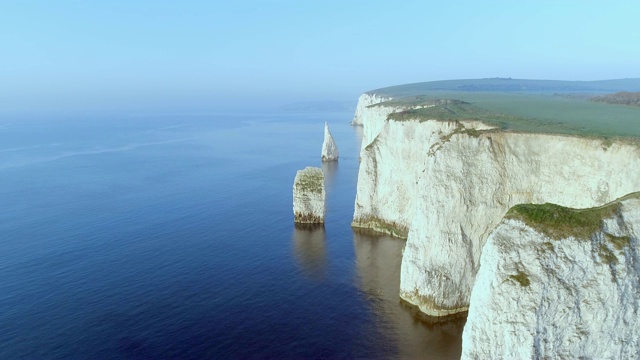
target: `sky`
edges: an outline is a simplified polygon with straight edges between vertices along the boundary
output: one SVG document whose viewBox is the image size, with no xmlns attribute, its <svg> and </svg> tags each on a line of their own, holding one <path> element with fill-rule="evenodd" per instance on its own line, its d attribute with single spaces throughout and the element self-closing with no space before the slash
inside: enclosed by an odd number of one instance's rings
<svg viewBox="0 0 640 360">
<path fill-rule="evenodd" d="M 196 112 L 247 106 L 268 106 L 311 100 L 357 100 L 359 93 L 380 87 L 415 82 L 449 79 L 499 77 L 538 79 L 588 80 L 640 77 L 640 25 L 640 3 L 625 0 L 612 2 L 586 0 L 450 1 L 272 0 L 219 1 L 112 0 L 96 1 L 65 0 L 0 0 L 0 113 L 121 111 Z"/>
</svg>

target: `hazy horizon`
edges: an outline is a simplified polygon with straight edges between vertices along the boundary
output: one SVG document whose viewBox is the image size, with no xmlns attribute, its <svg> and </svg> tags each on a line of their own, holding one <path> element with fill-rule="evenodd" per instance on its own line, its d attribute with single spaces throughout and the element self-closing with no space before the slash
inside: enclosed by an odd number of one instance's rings
<svg viewBox="0 0 640 360">
<path fill-rule="evenodd" d="M 496 1 L 429 4 L 417 1 L 406 1 L 399 5 L 373 1 L 301 3 L 291 0 L 260 0 L 241 3 L 157 2 L 152 1 L 87 3 L 69 0 L 51 3 L 32 1 L 9 2 L 2 5 L 0 13 L 0 40 L 3 44 L 3 65 L 0 69 L 0 116 L 27 114 L 75 114 L 95 112 L 139 113 L 165 113 L 227 111 L 240 108 L 275 108 L 289 103 L 316 100 L 354 101 L 364 91 L 399 84 L 450 79 L 505 77 L 528 79 L 595 80 L 640 77 L 636 62 L 640 55 L 640 49 L 635 44 L 640 31 L 631 25 L 635 22 L 634 3 L 628 0 L 605 5 L 579 1 L 527 1 L 507 4 Z"/>
</svg>

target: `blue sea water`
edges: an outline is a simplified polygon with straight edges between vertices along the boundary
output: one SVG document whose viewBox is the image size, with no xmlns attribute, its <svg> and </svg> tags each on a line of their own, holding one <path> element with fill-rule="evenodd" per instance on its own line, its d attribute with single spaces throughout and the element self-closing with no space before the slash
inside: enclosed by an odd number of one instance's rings
<svg viewBox="0 0 640 360">
<path fill-rule="evenodd" d="M 357 178 L 360 129 L 348 125 L 352 113 L 281 113 L 64 118 L 20 120 L 3 119 L 0 123 L 0 359 L 57 359 L 398 358 L 459 359 L 464 319 L 435 324 L 423 321 L 398 299 L 399 271 L 404 240 L 357 233 L 350 228 Z M 326 226 L 313 229 L 295 228 L 292 211 L 292 185 L 296 170 L 307 166 L 323 166 L 326 175 L 327 209 Z M 324 120 L 329 122 L 342 156 L 337 164 L 321 165 L 320 158 Z"/>
</svg>

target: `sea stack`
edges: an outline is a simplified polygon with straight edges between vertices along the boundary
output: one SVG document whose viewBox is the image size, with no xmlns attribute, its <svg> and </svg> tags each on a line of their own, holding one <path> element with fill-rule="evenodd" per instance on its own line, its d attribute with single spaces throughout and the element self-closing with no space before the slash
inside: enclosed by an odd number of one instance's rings
<svg viewBox="0 0 640 360">
<path fill-rule="evenodd" d="M 337 161 L 339 155 L 337 146 L 330 132 L 327 122 L 325 122 L 324 139 L 322 149 L 322 161 L 324 162 Z"/>
<path fill-rule="evenodd" d="M 304 224 L 324 224 L 325 206 L 324 174 L 321 169 L 316 167 L 307 167 L 303 170 L 299 170 L 296 175 L 293 188 L 293 202 L 294 222 Z"/>
</svg>

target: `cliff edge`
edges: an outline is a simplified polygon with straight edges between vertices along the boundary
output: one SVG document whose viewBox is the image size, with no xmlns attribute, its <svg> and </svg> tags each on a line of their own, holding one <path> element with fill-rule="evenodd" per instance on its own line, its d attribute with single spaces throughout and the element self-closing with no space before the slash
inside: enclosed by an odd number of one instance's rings
<svg viewBox="0 0 640 360">
<path fill-rule="evenodd" d="M 590 208 L 600 206 L 640 189 L 640 148 L 636 139 L 617 137 L 603 137 L 568 123 L 549 124 L 548 120 L 534 121 L 524 116 L 487 111 L 465 101 L 424 99 L 418 98 L 409 103 L 393 100 L 365 106 L 361 116 L 365 136 L 362 147 L 353 225 L 407 238 L 402 264 L 400 292 L 401 297 L 429 315 L 440 316 L 466 311 L 479 266 L 482 250 L 487 238 L 512 206 L 526 203 L 541 204 L 549 202 L 573 208 Z M 535 101 L 547 101 L 551 107 L 565 104 L 556 100 L 536 97 Z"/>
<path fill-rule="evenodd" d="M 640 319 L 637 314 L 640 303 L 640 270 L 638 266 L 640 225 L 640 194 L 636 193 L 602 207 L 584 210 L 571 209 L 551 204 L 535 205 L 518 205 L 511 209 L 488 238 L 480 260 L 480 268 L 471 295 L 471 303 L 463 335 L 463 359 L 534 358 L 584 358 L 605 359 L 610 358 L 631 359 L 640 356 Z"/>
</svg>

